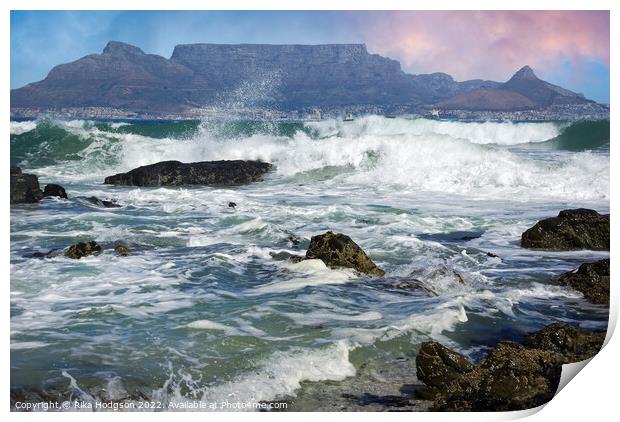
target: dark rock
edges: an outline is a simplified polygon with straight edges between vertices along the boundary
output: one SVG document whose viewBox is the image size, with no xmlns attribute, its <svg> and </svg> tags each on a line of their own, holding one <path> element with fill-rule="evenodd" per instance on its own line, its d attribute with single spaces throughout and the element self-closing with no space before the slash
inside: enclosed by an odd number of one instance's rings
<svg viewBox="0 0 620 422">
<path fill-rule="evenodd" d="M 289 235 L 287 239 L 295 246 L 297 246 L 301 243 L 300 242 L 299 238 L 293 235 Z"/>
<path fill-rule="evenodd" d="M 593 210 L 585 209 L 562 210 L 558 216 L 542 220 L 522 234 L 521 247 L 542 249 L 561 250 L 587 249 L 596 250 L 610 250 L 610 215 L 602 215 Z"/>
<path fill-rule="evenodd" d="M 610 301 L 610 259 L 604 259 L 596 262 L 582 264 L 576 272 L 573 271 L 565 273 L 556 280 L 560 285 L 567 285 L 581 292 L 588 301 L 597 304 L 609 305 Z"/>
<path fill-rule="evenodd" d="M 234 208 L 238 205 L 234 202 L 229 202 L 228 205 L 228 207 L 233 208 Z"/>
<path fill-rule="evenodd" d="M 341 233 L 335 234 L 329 231 L 321 235 L 313 236 L 306 254 L 306 259 L 321 259 L 329 268 L 344 267 L 352 268 L 360 272 L 381 277 L 385 274 L 383 270 L 379 269 L 360 247 L 349 237 Z"/>
<path fill-rule="evenodd" d="M 36 203 L 43 198 L 43 193 L 40 188 L 37 175 L 23 173 L 19 167 L 10 167 L 10 204 L 29 203 Z"/>
<path fill-rule="evenodd" d="M 76 259 L 80 259 L 80 258 L 95 254 L 95 255 L 100 253 L 102 249 L 101 246 L 94 241 L 87 242 L 81 242 L 75 245 L 73 245 L 65 252 L 65 256 L 69 258 Z"/>
<path fill-rule="evenodd" d="M 232 160 L 234 161 L 216 161 L 189 163 L 182 163 L 178 161 L 166 161 L 136 168 L 126 173 L 120 173 L 106 178 L 104 183 L 108 184 L 152 187 L 161 186 L 202 185 L 224 185 L 245 184 L 260 180 L 264 174 L 272 169 L 272 164 L 257 161 Z"/>
<path fill-rule="evenodd" d="M 300 262 L 304 260 L 306 258 L 302 257 L 304 256 L 292 255 L 289 259 L 290 262 L 295 264 Z"/>
<path fill-rule="evenodd" d="M 473 369 L 473 365 L 464 356 L 449 349 L 437 342 L 432 341 L 423 343 L 416 358 L 417 378 L 430 387 L 441 387 Z"/>
<path fill-rule="evenodd" d="M 31 257 L 36 258 L 52 258 L 58 256 L 62 254 L 62 249 L 58 248 L 54 248 L 56 249 L 52 249 L 47 252 L 36 252 L 31 255 Z"/>
<path fill-rule="evenodd" d="M 499 258 L 499 256 L 495 254 L 490 252 L 486 252 L 486 254 L 488 257 L 495 258 Z"/>
<path fill-rule="evenodd" d="M 452 411 L 504 411 L 528 409 L 539 406 L 551 400 L 556 392 L 559 383 L 561 372 L 561 363 L 556 353 L 540 350 L 528 349 L 518 343 L 510 342 L 501 342 L 483 359 L 470 371 L 441 387 L 441 391 L 433 406 L 433 410 Z"/>
<path fill-rule="evenodd" d="M 526 337 L 523 342 L 526 347 L 544 350 L 561 354 L 564 363 L 570 363 L 582 361 L 590 358 L 597 354 L 602 347 L 607 332 L 602 331 L 596 332 L 583 331 L 573 326 L 562 324 L 549 324 L 541 330 Z"/>
<path fill-rule="evenodd" d="M 275 260 L 278 261 L 282 261 L 291 260 L 296 257 L 299 258 L 303 259 L 303 257 L 296 255 L 290 253 L 285 251 L 274 253 L 276 252 L 270 252 L 270 256 Z"/>
<path fill-rule="evenodd" d="M 44 197 L 59 197 L 63 199 L 67 199 L 68 197 L 65 190 L 62 186 L 55 184 L 47 184 L 44 189 L 43 194 Z"/>
<path fill-rule="evenodd" d="M 436 342 L 428 342 L 423 344 L 416 359 L 417 376 L 427 387 L 416 389 L 416 396 L 434 401 L 432 410 L 453 411 L 497 411 L 522 410 L 539 406 L 552 399 L 557 389 L 561 373 L 561 365 L 586 359 L 594 355 L 600 348 L 605 336 L 605 332 L 586 332 L 563 324 L 550 324 L 540 331 L 526 337 L 523 345 L 510 341 L 500 342 L 483 358 L 474 366 L 463 356 L 448 349 Z"/>
<path fill-rule="evenodd" d="M 86 201 L 94 205 L 99 207 L 110 208 L 119 208 L 122 206 L 118 204 L 117 204 L 115 200 L 101 200 L 98 198 L 93 196 L 86 199 Z"/>
<path fill-rule="evenodd" d="M 129 250 L 127 246 L 124 244 L 120 243 L 116 245 L 115 245 L 114 249 L 118 256 L 128 256 L 129 254 Z"/>
</svg>

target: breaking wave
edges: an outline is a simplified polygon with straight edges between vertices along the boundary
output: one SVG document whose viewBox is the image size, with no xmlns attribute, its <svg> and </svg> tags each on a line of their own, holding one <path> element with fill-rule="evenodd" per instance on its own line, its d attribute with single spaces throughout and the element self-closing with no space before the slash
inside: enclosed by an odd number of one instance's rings
<svg viewBox="0 0 620 422">
<path fill-rule="evenodd" d="M 565 123 L 461 122 L 369 116 L 353 121 L 329 120 L 314 122 L 202 122 L 192 121 L 170 122 L 107 123 L 83 121 L 58 122 L 42 120 L 33 127 L 33 122 L 11 122 L 11 164 L 40 170 L 60 180 L 97 180 L 114 173 L 165 160 L 192 162 L 204 160 L 247 159 L 267 161 L 276 165 L 275 177 L 328 180 L 365 185 L 396 185 L 418 190 L 497 197 L 513 197 L 519 194 L 531 200 L 534 190 L 544 197 L 580 199 L 600 199 L 609 197 L 609 159 L 597 151 L 609 145 L 609 121 Z M 515 148 L 530 149 L 534 146 L 554 151 L 558 159 L 538 159 L 535 154 L 518 153 Z M 577 154 L 564 154 L 563 150 L 577 151 Z"/>
</svg>

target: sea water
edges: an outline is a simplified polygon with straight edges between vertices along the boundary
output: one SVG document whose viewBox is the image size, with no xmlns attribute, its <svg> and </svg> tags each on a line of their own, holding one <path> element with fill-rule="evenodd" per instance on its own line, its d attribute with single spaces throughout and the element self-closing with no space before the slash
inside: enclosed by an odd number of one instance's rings
<svg viewBox="0 0 620 422">
<path fill-rule="evenodd" d="M 551 278 L 609 253 L 588 251 L 556 252 L 526 250 L 519 246 L 521 233 L 542 218 L 554 216 L 562 209 L 583 207 L 609 213 L 609 122 L 463 122 L 369 116 L 352 121 L 286 122 L 112 122 L 47 120 L 11 122 L 11 164 L 39 176 L 40 184 L 57 183 L 65 187 L 70 199 L 46 198 L 38 204 L 11 206 L 11 389 L 16 395 L 124 403 L 152 400 L 173 411 L 185 403 L 250 403 L 285 401 L 290 410 L 323 410 L 372 409 L 373 397 L 407 395 L 406 385 L 415 384 L 415 356 L 422 341 L 434 339 L 477 360 L 499 340 L 517 339 L 552 322 L 573 323 L 587 329 L 606 329 L 608 308 L 587 303 L 579 292 L 550 283 Z M 245 186 L 148 188 L 103 185 L 104 177 L 168 159 L 188 162 L 229 159 L 262 160 L 275 165 L 262 181 Z M 280 251 L 303 256 L 312 236 L 329 230 L 348 234 L 387 274 L 382 278 L 363 276 L 350 269 L 329 269 L 319 259 L 297 263 L 273 259 Z M 37 260 L 30 255 L 93 239 L 105 247 L 102 254 L 74 260 L 61 256 Z M 85 200 L 90 196 L 118 201 L 120 208 L 99 208 Z M 129 257 L 117 256 L 112 249 L 119 240 L 129 246 Z"/>
</svg>

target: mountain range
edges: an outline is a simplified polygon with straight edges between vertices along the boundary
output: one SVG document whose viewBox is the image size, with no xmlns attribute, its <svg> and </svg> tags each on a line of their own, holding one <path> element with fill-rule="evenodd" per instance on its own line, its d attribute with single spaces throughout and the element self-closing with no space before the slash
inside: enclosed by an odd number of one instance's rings
<svg viewBox="0 0 620 422">
<path fill-rule="evenodd" d="M 543 109 L 557 105 L 576 105 L 594 103 L 583 96 L 539 79 L 528 65 L 524 67 L 505 83 L 477 79 L 458 82 L 445 73 L 413 75 L 404 72 L 398 61 L 368 52 L 364 44 L 288 45 L 247 44 L 192 44 L 176 46 L 170 58 L 145 53 L 139 48 L 122 42 L 110 41 L 101 54 L 91 54 L 75 61 L 54 67 L 44 80 L 11 90 L 11 109 L 30 108 L 49 110 L 71 107 L 108 107 L 138 113 L 171 113 L 208 106 L 229 106 L 268 107 L 283 110 L 298 110 L 316 107 L 342 107 L 356 105 L 419 107 L 438 107 L 444 109 L 512 111 L 517 110 Z"/>
</svg>

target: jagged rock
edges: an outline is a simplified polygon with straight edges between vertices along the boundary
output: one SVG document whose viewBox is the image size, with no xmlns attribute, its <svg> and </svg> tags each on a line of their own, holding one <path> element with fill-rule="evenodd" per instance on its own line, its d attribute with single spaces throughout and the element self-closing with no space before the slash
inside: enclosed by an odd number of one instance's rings
<svg viewBox="0 0 620 422">
<path fill-rule="evenodd" d="M 57 184 L 47 184 L 44 189 L 43 194 L 44 197 L 59 197 L 63 199 L 67 199 L 68 197 L 66 192 L 64 188 L 61 186 Z"/>
<path fill-rule="evenodd" d="M 43 193 L 40 188 L 37 175 L 23 173 L 19 167 L 10 167 L 10 204 L 29 203 L 36 203 L 43 198 Z"/>
<path fill-rule="evenodd" d="M 462 355 L 449 349 L 437 342 L 432 341 L 423 343 L 416 358 L 416 366 L 418 379 L 430 387 L 441 387 L 473 369 L 473 365 Z"/>
<path fill-rule="evenodd" d="M 556 280 L 559 285 L 567 285 L 581 292 L 587 300 L 593 303 L 609 305 L 610 301 L 610 259 L 604 259 L 596 262 L 582 264 L 576 272 L 573 271 L 565 273 Z"/>
<path fill-rule="evenodd" d="M 80 259 L 80 258 L 95 254 L 95 255 L 100 253 L 102 249 L 101 246 L 94 241 L 87 242 L 80 242 L 77 244 L 73 245 L 65 252 L 65 256 L 69 258 L 76 259 Z"/>
<path fill-rule="evenodd" d="M 570 363 L 577 362 L 588 359 L 596 355 L 602 347 L 606 334 L 603 330 L 598 332 L 594 331 L 590 332 L 580 330 L 572 326 L 564 324 L 549 324 L 541 330 L 526 337 L 523 342 L 526 347 L 544 350 L 561 354 L 563 359 L 563 363 Z"/>
<path fill-rule="evenodd" d="M 118 204 L 113 200 L 102 200 L 98 198 L 93 196 L 86 199 L 86 201 L 94 205 L 99 207 L 110 208 L 119 208 L 122 206 Z"/>
<path fill-rule="evenodd" d="M 129 250 L 127 246 L 124 244 L 120 243 L 116 245 L 115 244 L 114 251 L 120 256 L 128 256 L 129 254 Z"/>
<path fill-rule="evenodd" d="M 383 270 L 379 269 L 360 247 L 348 236 L 341 233 L 335 234 L 330 231 L 326 233 L 312 237 L 305 258 L 308 259 L 321 259 L 329 268 L 345 267 L 352 268 L 362 273 L 378 276 L 382 276 L 385 274 Z"/>
<path fill-rule="evenodd" d="M 558 216 L 542 220 L 522 234 L 521 247 L 531 248 L 561 250 L 585 249 L 598 250 L 610 250 L 610 215 L 602 215 L 593 210 L 585 209 L 562 210 Z"/>
<path fill-rule="evenodd" d="M 423 343 L 416 360 L 418 378 L 425 383 L 427 387 L 416 390 L 416 395 L 429 399 L 434 400 L 432 410 L 452 411 L 498 411 L 521 410 L 540 406 L 553 398 L 560 380 L 562 364 L 579 361 L 593 356 L 600 348 L 605 336 L 605 332 L 585 332 L 573 327 L 560 324 L 550 324 L 540 331 L 526 337 L 523 345 L 510 341 L 499 342 L 483 359 L 473 365 L 463 356 L 435 342 Z"/>
<path fill-rule="evenodd" d="M 182 163 L 178 161 L 166 161 L 140 167 L 125 173 L 121 173 L 105 178 L 105 184 L 153 187 L 160 186 L 201 185 L 218 185 L 245 184 L 260 180 L 264 174 L 272 169 L 272 164 L 257 161 L 232 160 L 234 161 L 215 161 L 188 163 Z"/>
</svg>

